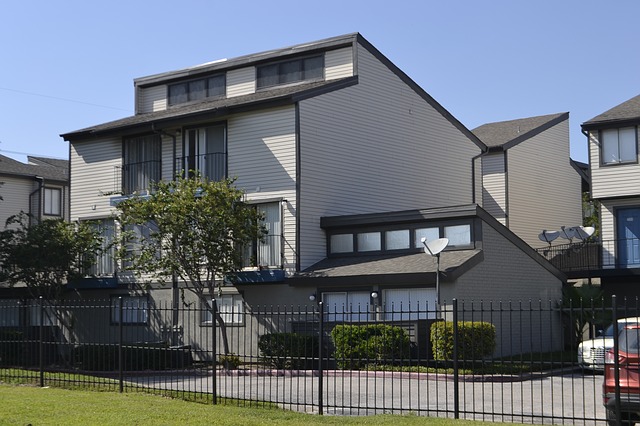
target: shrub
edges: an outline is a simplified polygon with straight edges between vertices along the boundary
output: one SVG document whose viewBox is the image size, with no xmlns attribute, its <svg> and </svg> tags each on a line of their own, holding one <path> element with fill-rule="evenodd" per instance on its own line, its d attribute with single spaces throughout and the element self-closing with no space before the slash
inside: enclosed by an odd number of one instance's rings
<svg viewBox="0 0 640 426">
<path fill-rule="evenodd" d="M 458 321 L 458 359 L 465 360 L 469 360 L 480 359 L 484 357 L 489 356 L 494 353 L 496 342 L 496 332 L 495 327 L 492 323 L 482 322 Z M 445 321 L 439 321 L 432 324 L 430 333 L 430 337 L 432 346 L 434 359 L 439 360 L 449 360 L 453 359 L 454 338 L 453 326 L 453 322 Z"/>
<path fill-rule="evenodd" d="M 313 365 L 313 360 L 318 354 L 319 343 L 316 336 L 303 335 L 296 333 L 271 333 L 260 336 L 258 346 L 262 354 L 263 360 L 269 365 L 277 369 L 292 368 L 308 368 Z"/>
<path fill-rule="evenodd" d="M 339 369 L 358 369 L 370 364 L 390 364 L 408 358 L 410 350 L 410 344 L 407 332 L 402 327 L 383 324 L 353 325 L 342 324 L 336 326 L 330 334 L 335 347 L 335 355 Z"/>
<path fill-rule="evenodd" d="M 232 370 L 237 370 L 241 363 L 240 357 L 237 354 L 230 353 L 226 355 L 221 355 L 218 359 L 218 363 L 222 365 L 225 369 Z"/>
</svg>

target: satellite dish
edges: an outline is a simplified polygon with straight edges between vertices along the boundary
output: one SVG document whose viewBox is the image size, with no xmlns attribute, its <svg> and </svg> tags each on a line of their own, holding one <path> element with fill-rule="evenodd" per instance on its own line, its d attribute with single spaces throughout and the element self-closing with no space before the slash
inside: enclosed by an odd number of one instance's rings
<svg viewBox="0 0 640 426">
<path fill-rule="evenodd" d="M 577 227 L 566 227 L 562 226 L 561 229 L 560 233 L 560 237 L 569 240 L 571 240 L 576 237 L 576 233 L 575 228 Z"/>
<path fill-rule="evenodd" d="M 424 252 L 432 256 L 436 256 L 445 249 L 449 242 L 449 238 L 441 238 L 427 242 L 426 238 L 422 238 L 422 242 L 425 246 Z"/>
<path fill-rule="evenodd" d="M 595 231 L 595 227 L 590 227 L 578 226 L 580 227 L 575 227 L 575 237 L 581 240 L 585 240 L 593 235 Z"/>
<path fill-rule="evenodd" d="M 538 237 L 541 241 L 549 243 L 550 245 L 552 241 L 553 241 L 559 237 L 560 233 L 559 231 L 551 231 L 543 230 L 538 236 Z"/>
</svg>

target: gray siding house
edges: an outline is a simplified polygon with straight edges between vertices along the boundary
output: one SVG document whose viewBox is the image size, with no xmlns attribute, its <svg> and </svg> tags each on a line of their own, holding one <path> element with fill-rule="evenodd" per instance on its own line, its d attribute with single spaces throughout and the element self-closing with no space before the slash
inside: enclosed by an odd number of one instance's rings
<svg viewBox="0 0 640 426">
<path fill-rule="evenodd" d="M 473 130 L 474 134 L 488 146 L 488 151 L 477 160 L 476 165 L 480 182 L 477 182 L 478 203 L 498 220 L 534 248 L 546 245 L 537 238 L 543 230 L 558 231 L 563 226 L 569 227 L 582 225 L 582 177 L 576 170 L 570 158 L 569 133 L 569 112 L 485 124 Z"/>
<path fill-rule="evenodd" d="M 640 123 L 640 95 L 624 102 L 583 123 L 582 129 L 588 140 L 592 198 L 600 203 L 600 223 L 601 231 L 597 255 L 590 258 L 588 274 L 600 277 L 603 288 L 607 293 L 633 297 L 640 296 L 640 291 L 637 285 L 637 278 L 640 271 L 640 169 L 638 153 L 638 127 Z"/>
<path fill-rule="evenodd" d="M 258 305 L 307 305 L 311 294 L 323 299 L 329 307 L 383 304 L 432 304 L 435 300 L 435 265 L 425 253 L 419 239 L 447 237 L 451 242 L 443 256 L 443 298 L 487 296 L 504 299 L 557 298 L 565 276 L 475 203 L 473 160 L 487 151 L 487 146 L 361 35 L 351 34 L 305 44 L 196 66 L 134 80 L 136 112 L 133 116 L 62 134 L 70 144 L 71 188 L 71 220 L 103 220 L 105 237 L 117 238 L 112 213 L 120 198 L 149 191 L 151 181 L 172 178 L 176 172 L 195 170 L 210 178 L 237 177 L 236 184 L 246 192 L 247 200 L 265 213 L 269 234 L 255 254 L 256 262 L 238 275 L 238 283 L 224 287 L 217 299 L 222 311 L 250 309 Z M 159 285 L 148 293 L 122 274 L 114 258 L 106 252 L 96 266 L 95 277 L 73 285 L 98 297 L 122 294 L 137 298 L 144 304 L 175 300 L 177 293 Z"/>
</svg>

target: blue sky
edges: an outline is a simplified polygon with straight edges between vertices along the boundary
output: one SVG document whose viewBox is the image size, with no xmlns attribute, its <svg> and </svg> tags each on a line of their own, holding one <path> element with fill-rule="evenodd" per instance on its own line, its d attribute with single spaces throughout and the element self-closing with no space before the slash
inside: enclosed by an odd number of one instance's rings
<svg viewBox="0 0 640 426">
<path fill-rule="evenodd" d="M 30 0 L 2 2 L 0 13 L 4 18 L 0 30 L 0 153 L 24 160 L 22 153 L 67 158 L 68 147 L 59 134 L 131 115 L 133 111 L 133 79 L 224 58 L 229 58 L 355 32 L 359 32 L 471 130 L 483 123 L 570 111 L 571 155 L 576 160 L 587 162 L 586 138 L 579 132 L 581 123 L 640 93 L 640 61 L 637 26 L 640 4 L 637 0 L 598 1 L 594 0 L 509 0 L 335 1 L 311 2 L 289 1 L 257 1 L 153 0 L 67 1 Z"/>
</svg>

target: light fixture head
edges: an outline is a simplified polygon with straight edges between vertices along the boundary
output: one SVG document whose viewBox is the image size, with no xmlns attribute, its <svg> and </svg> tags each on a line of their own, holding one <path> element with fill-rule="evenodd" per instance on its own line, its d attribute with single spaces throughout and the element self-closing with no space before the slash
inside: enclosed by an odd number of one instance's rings
<svg viewBox="0 0 640 426">
<path fill-rule="evenodd" d="M 373 299 L 377 299 L 379 295 L 377 291 L 373 291 L 372 293 L 371 291 L 371 296 Z"/>
<path fill-rule="evenodd" d="M 316 300 L 316 295 L 317 294 L 313 293 L 309 295 L 309 300 L 313 302 L 314 301 Z"/>
</svg>

